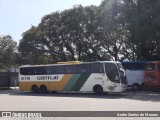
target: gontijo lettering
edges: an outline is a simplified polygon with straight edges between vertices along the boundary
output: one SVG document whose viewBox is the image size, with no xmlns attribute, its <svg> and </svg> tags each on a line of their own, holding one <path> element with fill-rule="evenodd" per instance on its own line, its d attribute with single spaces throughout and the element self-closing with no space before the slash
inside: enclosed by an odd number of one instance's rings
<svg viewBox="0 0 160 120">
<path fill-rule="evenodd" d="M 38 75 L 37 80 L 57 80 L 58 78 L 58 76 L 39 76 Z"/>
</svg>

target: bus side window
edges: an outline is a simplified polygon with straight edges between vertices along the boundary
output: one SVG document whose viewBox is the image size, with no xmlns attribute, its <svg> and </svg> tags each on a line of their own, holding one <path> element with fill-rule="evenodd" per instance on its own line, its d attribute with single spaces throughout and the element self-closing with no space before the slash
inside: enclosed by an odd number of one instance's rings
<svg viewBox="0 0 160 120">
<path fill-rule="evenodd" d="M 24 68 L 20 68 L 20 74 L 22 75 L 26 75 L 26 69 Z"/>
<path fill-rule="evenodd" d="M 104 73 L 104 71 L 103 64 L 101 63 L 93 63 L 95 64 L 91 64 L 91 73 Z"/>
<path fill-rule="evenodd" d="M 33 75 L 39 75 L 43 74 L 42 69 L 44 68 L 40 67 L 37 67 L 33 68 Z"/>
<path fill-rule="evenodd" d="M 44 67 L 44 71 L 43 69 L 44 73 L 45 74 L 53 74 L 53 67 L 51 66 L 52 67 L 47 66 L 49 67 Z"/>
<path fill-rule="evenodd" d="M 23 67 L 25 68 L 20 68 L 20 74 L 23 75 L 32 75 L 33 73 L 33 72 L 32 68 L 28 67 L 28 68 Z"/>
<path fill-rule="evenodd" d="M 66 65 L 66 74 L 73 74 L 77 73 L 77 65 Z"/>
<path fill-rule="evenodd" d="M 65 68 L 65 66 L 64 65 L 60 65 L 58 66 L 54 66 L 53 70 L 54 68 L 54 74 L 65 74 L 66 73 Z"/>
<path fill-rule="evenodd" d="M 83 74 L 91 73 L 90 72 L 90 64 L 80 64 L 82 65 L 78 65 L 78 73 Z"/>
<path fill-rule="evenodd" d="M 46 67 L 35 67 L 34 69 L 33 67 L 34 73 L 34 75 L 43 75 L 47 74 L 46 71 Z"/>
</svg>

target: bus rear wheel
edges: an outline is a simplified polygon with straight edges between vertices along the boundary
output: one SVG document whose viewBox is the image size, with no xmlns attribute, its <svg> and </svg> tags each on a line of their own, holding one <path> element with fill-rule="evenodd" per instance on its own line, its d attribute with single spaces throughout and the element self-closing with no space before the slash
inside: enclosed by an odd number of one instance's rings
<svg viewBox="0 0 160 120">
<path fill-rule="evenodd" d="M 47 93 L 47 87 L 45 85 L 41 85 L 40 87 L 40 91 L 43 93 Z"/>
<path fill-rule="evenodd" d="M 33 85 L 31 89 L 34 93 L 38 93 L 39 91 L 39 89 L 37 85 Z"/>
<path fill-rule="evenodd" d="M 95 85 L 93 88 L 94 93 L 98 95 L 101 95 L 103 93 L 103 89 L 101 85 Z"/>
</svg>

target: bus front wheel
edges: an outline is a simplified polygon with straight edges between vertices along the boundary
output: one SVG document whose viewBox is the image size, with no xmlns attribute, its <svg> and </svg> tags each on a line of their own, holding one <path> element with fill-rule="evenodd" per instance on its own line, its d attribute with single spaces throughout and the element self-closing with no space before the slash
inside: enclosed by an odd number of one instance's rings
<svg viewBox="0 0 160 120">
<path fill-rule="evenodd" d="M 140 87 L 138 83 L 134 83 L 132 86 L 132 90 L 139 90 Z"/>
<path fill-rule="evenodd" d="M 44 85 L 42 85 L 40 86 L 40 90 L 42 93 L 46 93 L 47 91 L 47 87 Z"/>
<path fill-rule="evenodd" d="M 39 89 L 37 85 L 33 85 L 31 89 L 34 93 L 38 93 L 39 91 Z"/>
<path fill-rule="evenodd" d="M 94 93 L 98 95 L 101 95 L 103 93 L 103 89 L 101 85 L 95 85 L 93 88 Z"/>
</svg>

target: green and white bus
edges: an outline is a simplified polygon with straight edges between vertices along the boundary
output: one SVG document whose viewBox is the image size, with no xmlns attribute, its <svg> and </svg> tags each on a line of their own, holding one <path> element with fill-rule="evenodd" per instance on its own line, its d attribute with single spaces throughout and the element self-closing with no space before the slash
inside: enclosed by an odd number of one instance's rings
<svg viewBox="0 0 160 120">
<path fill-rule="evenodd" d="M 112 61 L 107 61 L 87 62 L 72 61 L 68 62 L 60 62 L 56 64 L 44 65 L 29 65 L 21 66 L 19 71 L 19 86 L 21 91 L 31 91 L 36 92 L 34 93 L 40 92 L 44 93 L 48 91 L 50 92 L 55 91 L 67 91 L 88 92 L 93 92 L 97 94 L 101 94 L 104 92 L 121 92 L 125 91 L 127 87 L 126 82 L 125 70 L 124 70 L 122 65 L 120 62 Z"/>
</svg>

